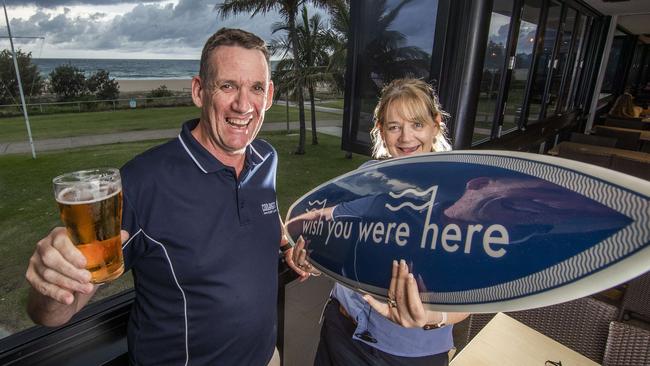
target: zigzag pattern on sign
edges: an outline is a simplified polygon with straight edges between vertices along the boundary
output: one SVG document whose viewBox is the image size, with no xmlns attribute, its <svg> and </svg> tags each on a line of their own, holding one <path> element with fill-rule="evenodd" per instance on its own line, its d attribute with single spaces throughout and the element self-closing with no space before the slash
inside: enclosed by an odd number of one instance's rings
<svg viewBox="0 0 650 366">
<path fill-rule="evenodd" d="M 648 200 L 611 184 L 606 185 L 592 178 L 568 169 L 550 165 L 535 163 L 521 159 L 503 157 L 468 154 L 461 159 L 456 155 L 451 160 L 449 155 L 439 155 L 440 161 L 450 161 L 492 166 L 520 172 L 543 179 L 583 195 L 632 218 L 642 218 L 642 221 L 636 221 L 599 243 L 579 254 L 540 272 L 503 284 L 469 291 L 437 293 L 421 293 L 422 299 L 427 302 L 446 304 L 459 303 L 458 298 L 464 304 L 490 302 L 515 298 L 557 287 L 601 269 L 642 248 L 650 242 L 650 221 L 648 217 Z"/>
</svg>

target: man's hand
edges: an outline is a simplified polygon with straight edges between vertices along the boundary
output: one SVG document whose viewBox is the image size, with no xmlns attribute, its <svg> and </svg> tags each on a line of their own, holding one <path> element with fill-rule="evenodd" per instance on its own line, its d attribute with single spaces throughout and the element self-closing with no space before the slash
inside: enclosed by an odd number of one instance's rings
<svg viewBox="0 0 650 366">
<path fill-rule="evenodd" d="M 52 230 L 49 235 L 38 242 L 35 250 L 30 259 L 26 274 L 26 278 L 35 291 L 54 300 L 63 304 L 70 305 L 75 301 L 75 292 L 90 294 L 93 290 L 93 286 L 90 282 L 91 276 L 90 272 L 85 269 L 86 259 L 68 238 L 65 228 L 60 227 Z"/>
<path fill-rule="evenodd" d="M 317 276 L 322 274 L 312 266 L 307 259 L 307 253 L 304 248 L 305 244 L 304 240 L 301 235 L 298 239 L 295 247 L 290 245 L 286 236 L 283 236 L 283 240 L 282 247 L 289 246 L 289 248 L 283 251 L 284 258 L 288 266 L 296 272 L 300 278 L 300 282 L 304 281 L 312 275 Z"/>
<path fill-rule="evenodd" d="M 283 249 L 282 253 L 283 253 L 285 261 L 292 270 L 297 273 L 299 277 L 299 281 L 302 282 L 309 278 L 310 274 L 306 271 L 300 266 L 296 264 L 298 262 L 294 259 L 297 253 L 304 250 L 304 241 L 301 236 L 297 242 L 295 247 L 291 246 L 286 236 L 283 235 L 281 249 Z M 300 247 L 300 249 L 297 248 Z"/>
<path fill-rule="evenodd" d="M 30 259 L 26 274 L 26 278 L 32 288 L 28 300 L 27 312 L 36 323 L 48 326 L 57 326 L 65 323 L 86 304 L 95 292 L 97 287 L 90 282 L 91 278 L 90 272 L 85 269 L 86 259 L 68 238 L 65 228 L 60 227 L 52 230 L 49 235 L 38 242 L 35 250 Z M 129 234 L 125 231 L 121 231 L 122 242 L 128 239 Z"/>
<path fill-rule="evenodd" d="M 91 275 L 89 271 L 85 269 L 86 260 L 82 253 L 76 248 L 67 235 L 65 228 L 59 227 L 52 230 L 49 235 L 38 242 L 35 250 L 30 259 L 26 274 L 26 278 L 35 291 L 62 304 L 71 305 L 75 299 L 75 293 L 88 294 L 93 293 L 94 287 L 90 281 Z M 125 230 L 121 234 L 123 243 L 129 236 Z"/>
</svg>

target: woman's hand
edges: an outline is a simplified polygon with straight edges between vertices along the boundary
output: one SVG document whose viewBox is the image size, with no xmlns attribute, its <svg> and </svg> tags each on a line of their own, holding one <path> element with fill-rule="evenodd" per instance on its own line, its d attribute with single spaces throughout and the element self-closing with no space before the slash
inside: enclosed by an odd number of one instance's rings
<svg viewBox="0 0 650 366">
<path fill-rule="evenodd" d="M 392 275 L 388 293 L 388 303 L 380 302 L 368 294 L 363 297 L 370 305 L 377 312 L 395 323 L 405 327 L 422 327 L 427 323 L 429 311 L 425 310 L 419 295 L 417 284 L 413 276 L 409 271 L 407 266 L 404 260 L 400 260 L 399 265 L 397 261 L 393 261 L 392 270 Z"/>
</svg>

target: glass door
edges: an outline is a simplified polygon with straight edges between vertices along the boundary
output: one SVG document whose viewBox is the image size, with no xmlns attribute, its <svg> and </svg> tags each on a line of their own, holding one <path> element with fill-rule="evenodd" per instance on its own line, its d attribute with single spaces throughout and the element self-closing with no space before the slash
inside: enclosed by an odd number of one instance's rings
<svg viewBox="0 0 650 366">
<path fill-rule="evenodd" d="M 505 89 L 507 94 L 506 101 L 503 110 L 503 115 L 501 123 L 501 130 L 505 133 L 516 129 L 520 126 L 524 102 L 525 102 L 526 88 L 533 63 L 535 40 L 537 36 L 539 22 L 542 11 L 543 0 L 525 0 L 521 9 L 521 16 L 517 34 L 515 35 L 517 42 L 514 50 L 510 58 L 509 68 L 511 73 L 508 84 Z"/>
<path fill-rule="evenodd" d="M 484 61 L 477 110 L 474 124 L 473 143 L 488 139 L 493 135 L 495 119 L 494 116 L 498 113 L 499 107 L 498 101 L 501 88 L 501 80 L 503 75 L 506 70 L 505 66 L 506 62 L 506 49 L 512 21 L 513 9 L 514 4 L 513 0 L 495 0 L 493 4 L 493 9 L 491 15 L 488 40 Z"/>
<path fill-rule="evenodd" d="M 546 19 L 544 23 L 544 29 L 540 36 L 540 44 L 533 77 L 532 82 L 527 114 L 527 124 L 532 124 L 536 123 L 543 117 L 542 112 L 544 101 L 545 92 L 547 89 L 547 80 L 553 71 L 555 45 L 561 18 L 561 12 L 562 8 L 560 4 L 550 0 L 548 4 Z"/>
</svg>

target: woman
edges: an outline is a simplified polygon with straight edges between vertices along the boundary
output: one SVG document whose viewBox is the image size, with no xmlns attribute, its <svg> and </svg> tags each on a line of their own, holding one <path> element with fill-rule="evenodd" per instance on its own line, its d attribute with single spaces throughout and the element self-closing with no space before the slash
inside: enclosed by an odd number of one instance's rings
<svg viewBox="0 0 650 366">
<path fill-rule="evenodd" d="M 388 303 L 381 302 L 368 295 L 364 296 L 337 283 L 331 293 L 331 298 L 325 309 L 320 341 L 314 365 L 448 365 L 448 351 L 453 347 L 452 324 L 462 321 L 469 315 L 465 313 L 447 313 L 425 310 L 419 296 L 417 285 L 405 262 L 393 262 L 392 277 L 388 294 Z M 375 125 L 371 133 L 374 145 L 373 158 L 384 159 L 452 149 L 445 135 L 445 126 L 441 117 L 447 114 L 441 109 L 435 94 L 429 85 L 419 79 L 397 79 L 384 88 L 374 114 Z M 302 269 L 309 268 L 302 242 L 298 243 L 293 260 Z M 336 216 L 336 209 L 327 214 Z"/>
<path fill-rule="evenodd" d="M 626 92 L 617 98 L 613 106 L 609 112 L 609 117 L 620 118 L 640 118 L 641 114 L 645 114 L 650 110 L 645 110 L 641 107 L 634 104 L 634 97 Z"/>
</svg>

